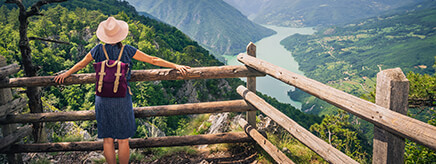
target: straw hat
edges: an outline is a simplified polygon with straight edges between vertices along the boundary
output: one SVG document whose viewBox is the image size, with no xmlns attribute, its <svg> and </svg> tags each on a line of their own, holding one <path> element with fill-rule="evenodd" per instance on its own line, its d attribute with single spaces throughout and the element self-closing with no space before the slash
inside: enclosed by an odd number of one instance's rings
<svg viewBox="0 0 436 164">
<path fill-rule="evenodd" d="M 98 27 L 96 33 L 97 37 L 103 42 L 107 43 L 108 44 L 114 44 L 119 42 L 125 39 L 128 33 L 128 24 L 125 22 L 120 20 L 116 20 L 114 17 L 110 17 L 106 20 L 101 22 Z"/>
</svg>

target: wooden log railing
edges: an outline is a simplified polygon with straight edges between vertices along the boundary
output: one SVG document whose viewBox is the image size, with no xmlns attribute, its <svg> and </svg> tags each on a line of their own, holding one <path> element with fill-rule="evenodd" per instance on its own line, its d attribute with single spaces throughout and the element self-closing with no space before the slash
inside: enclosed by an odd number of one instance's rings
<svg viewBox="0 0 436 164">
<path fill-rule="evenodd" d="M 270 142 L 260 133 L 248 123 L 248 122 L 241 118 L 239 121 L 239 124 L 249 136 L 259 144 L 277 163 L 282 164 L 293 164 L 295 163 L 291 160 L 275 146 Z"/>
<path fill-rule="evenodd" d="M 335 148 L 321 139 L 317 137 L 313 134 L 278 110 L 269 104 L 264 100 L 243 86 L 238 86 L 237 91 L 242 97 L 259 110 L 263 113 L 268 116 L 278 124 L 288 131 L 291 134 L 302 143 L 308 147 L 327 161 L 333 163 L 349 163 L 347 164 L 358 163 L 352 159 L 345 154 Z"/>
<path fill-rule="evenodd" d="M 27 101 L 23 98 L 18 98 L 6 104 L 0 106 L 0 119 L 2 119 L 8 115 L 17 111 L 23 108 L 27 105 Z"/>
<path fill-rule="evenodd" d="M 30 128 L 26 129 L 21 128 L 19 132 L 16 124 L 9 124 L 0 126 L 3 138 L 0 139 L 0 149 L 6 148 L 11 144 L 15 142 L 20 141 L 22 137 L 26 136 Z M 12 90 L 8 88 L 3 88 L 5 89 L 0 88 L 0 118 L 4 118 L 8 114 L 12 113 L 18 109 L 18 104 L 9 104 L 17 102 L 13 97 Z M 17 72 L 19 67 L 15 64 L 7 66 L 6 58 L 0 55 L 0 84 L 9 80 L 8 76 Z M 22 158 L 21 154 L 17 154 L 7 153 L 6 155 L 8 163 L 22 163 Z"/>
<path fill-rule="evenodd" d="M 401 70 L 398 68 L 394 69 L 386 70 L 382 71 L 377 74 L 376 94 L 375 101 L 376 104 L 386 108 L 404 115 L 407 115 L 408 105 L 409 81 Z M 388 132 L 381 127 L 374 125 L 373 152 L 373 163 L 404 163 L 405 143 L 404 138 Z"/>
<path fill-rule="evenodd" d="M 158 106 L 142 107 L 138 107 L 134 108 L 135 118 L 141 118 L 157 116 L 189 115 L 192 114 L 218 113 L 229 112 L 243 112 L 252 110 L 248 104 L 243 100 L 233 100 L 229 101 L 208 102 L 198 103 L 183 104 L 171 105 Z M 96 120 L 95 111 L 89 110 L 87 111 L 56 112 L 44 113 L 37 113 L 19 114 L 9 115 L 5 118 L 0 120 L 0 124 L 25 123 L 48 122 L 69 121 L 73 121 Z"/>
<path fill-rule="evenodd" d="M 1 150 L 17 141 L 30 134 L 32 130 L 32 127 L 30 125 L 26 125 L 26 126 L 21 127 L 17 129 L 18 130 L 13 132 L 13 133 L 6 136 L 2 138 L 0 138 L 0 150 Z"/>
<path fill-rule="evenodd" d="M 131 82 L 138 81 L 177 80 L 200 79 L 208 79 L 229 78 L 266 76 L 264 74 L 245 66 L 216 66 L 214 67 L 199 67 L 188 70 L 187 75 L 183 76 L 177 71 L 169 69 L 136 70 L 132 71 L 132 75 Z M 208 102 L 198 103 L 170 105 L 134 108 L 135 117 L 139 118 L 155 116 L 166 116 L 196 114 L 228 112 L 243 112 L 255 110 L 243 100 L 233 100 L 231 101 Z M 224 143 L 251 142 L 253 141 L 245 132 L 232 132 L 228 133 L 190 136 L 173 136 L 130 140 L 130 147 L 133 148 L 198 145 Z M 0 140 L 4 144 L 0 149 L 0 153 L 10 154 L 24 152 L 43 152 L 66 151 L 79 151 L 102 150 L 102 142 L 98 141 L 71 142 L 59 143 L 10 144 L 17 139 L 11 136 L 22 136 L 28 131 L 29 127 L 21 128 L 19 135 L 12 135 L 8 136 L 7 140 Z M 10 112 L 4 113 L 4 117 L 0 117 L 0 125 L 8 126 L 8 124 L 68 121 L 95 120 L 95 111 L 74 111 L 72 112 L 30 113 L 28 114 L 14 114 Z M 38 77 L 28 77 L 14 78 L 0 82 L 0 88 L 49 86 L 60 85 L 53 81 L 54 76 L 40 76 Z M 85 74 L 75 74 L 66 79 L 63 85 L 95 83 L 95 74 L 91 73 Z M 13 102 L 0 107 L 9 109 L 11 106 L 22 107 L 16 104 L 20 104 L 21 100 L 17 100 Z M 6 75 L 6 71 L 1 71 Z"/>
<path fill-rule="evenodd" d="M 182 76 L 179 72 L 172 69 L 161 69 L 139 70 L 132 70 L 132 73 L 130 81 L 132 82 L 139 81 L 147 81 L 170 80 L 177 80 L 200 79 L 205 79 L 232 78 L 254 76 L 264 76 L 266 75 L 255 70 L 248 68 L 245 66 L 216 66 L 214 67 L 202 67 L 192 68 L 188 70 L 186 76 Z M 23 87 L 50 86 L 59 85 L 59 84 L 54 82 L 54 76 L 39 76 L 37 77 L 31 77 L 11 78 L 8 82 L 4 83 L 0 83 L 0 88 Z M 65 79 L 63 85 L 94 83 L 96 82 L 95 73 L 87 73 L 83 74 L 74 74 L 69 77 Z"/>
<path fill-rule="evenodd" d="M 386 108 L 367 101 L 339 90 L 331 87 L 319 82 L 297 74 L 284 69 L 262 60 L 254 58 L 246 54 L 238 54 L 238 60 L 246 65 L 275 78 L 300 89 L 335 106 L 347 111 L 363 119 L 368 121 L 381 128 L 399 136 L 410 139 L 427 147 L 433 150 L 436 150 L 436 127 L 406 116 L 402 114 L 392 111 Z"/>
<path fill-rule="evenodd" d="M 161 147 L 184 146 L 199 145 L 210 144 L 229 143 L 233 143 L 252 142 L 252 138 L 248 137 L 246 133 L 242 132 L 229 132 L 231 133 L 209 134 L 202 135 L 182 136 L 176 136 L 156 137 L 140 139 L 130 139 L 129 144 L 130 148 L 138 148 Z M 70 142 L 48 143 L 21 144 L 12 145 L 9 149 L 0 150 L 0 153 L 13 153 L 36 152 L 48 152 L 71 151 L 86 151 L 103 150 L 103 141 L 84 141 L 80 142 Z M 118 146 L 116 143 L 116 149 Z"/>
<path fill-rule="evenodd" d="M 14 63 L 16 64 L 7 65 L 9 66 L 0 67 L 0 79 L 3 79 L 10 75 L 14 74 L 18 72 L 20 68 L 18 64 Z"/>
</svg>

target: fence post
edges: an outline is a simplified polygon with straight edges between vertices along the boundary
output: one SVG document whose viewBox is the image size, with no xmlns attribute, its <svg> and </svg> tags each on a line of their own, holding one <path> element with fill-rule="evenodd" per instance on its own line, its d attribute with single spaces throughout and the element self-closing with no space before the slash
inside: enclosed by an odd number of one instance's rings
<svg viewBox="0 0 436 164">
<path fill-rule="evenodd" d="M 376 99 L 376 104 L 394 111 L 405 115 L 407 114 L 408 104 L 409 82 L 408 80 L 400 68 L 395 68 L 382 71 L 377 74 Z M 391 164 L 404 163 L 404 151 L 405 147 L 404 138 L 400 137 L 388 132 L 377 126 L 374 126 L 373 159 L 373 164 Z"/>
<path fill-rule="evenodd" d="M 256 129 L 256 111 L 249 111 L 246 113 L 247 121 L 254 129 Z M 251 92 L 256 93 L 256 76 L 251 76 L 253 77 L 247 77 L 247 86 L 248 90 L 253 91 Z M 247 54 L 251 56 L 256 57 L 256 46 L 254 43 L 250 42 L 247 46 Z"/>
<path fill-rule="evenodd" d="M 5 89 L 0 89 L 0 105 L 3 105 L 10 102 L 13 98 L 12 93 L 10 88 L 3 88 Z M 5 137 L 10 134 L 13 134 L 14 130 L 15 132 L 17 128 L 17 124 L 11 124 L 7 125 L 1 126 L 2 134 L 3 132 L 3 137 Z M 6 154 L 7 159 L 10 164 L 22 163 L 22 158 L 20 154 Z M 7 65 L 6 60 L 6 58 L 0 55 L 0 67 L 3 67 Z M 5 78 L 1 78 L 0 80 L 0 84 L 2 82 L 8 81 L 8 77 L 6 76 Z"/>
</svg>

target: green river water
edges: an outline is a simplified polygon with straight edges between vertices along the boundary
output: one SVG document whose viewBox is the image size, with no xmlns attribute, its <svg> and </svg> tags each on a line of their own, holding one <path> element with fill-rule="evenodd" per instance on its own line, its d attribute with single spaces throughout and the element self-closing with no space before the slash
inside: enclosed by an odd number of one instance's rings
<svg viewBox="0 0 436 164">
<path fill-rule="evenodd" d="M 303 75 L 305 74 L 298 69 L 299 66 L 292 56 L 291 52 L 285 49 L 279 42 L 289 36 L 297 33 L 302 34 L 312 34 L 316 31 L 312 28 L 295 28 L 281 27 L 265 25 L 265 27 L 269 28 L 277 32 L 277 34 L 267 37 L 255 43 L 257 52 L 257 58 L 264 60 L 298 74 Z M 275 98 L 279 101 L 283 103 L 287 103 L 301 110 L 301 103 L 291 100 L 287 94 L 288 91 L 295 88 L 284 83 L 269 76 L 265 77 L 258 77 L 256 83 L 257 81 L 257 90 L 263 93 Z M 228 65 L 242 65 L 238 60 L 237 62 L 236 56 L 224 56 Z M 245 81 L 247 78 L 241 78 Z"/>
</svg>

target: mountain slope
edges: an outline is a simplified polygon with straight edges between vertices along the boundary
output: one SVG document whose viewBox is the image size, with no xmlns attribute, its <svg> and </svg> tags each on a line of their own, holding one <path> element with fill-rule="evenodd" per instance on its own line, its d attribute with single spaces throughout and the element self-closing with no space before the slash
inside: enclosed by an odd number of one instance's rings
<svg viewBox="0 0 436 164">
<path fill-rule="evenodd" d="M 231 6 L 221 0 L 216 0 L 212 1 L 208 0 L 186 0 L 182 1 L 164 0 L 128 0 L 140 11 L 144 11 L 149 13 L 161 20 L 173 25 L 210 50 L 217 56 L 224 55 L 233 55 L 237 53 L 245 51 L 245 47 L 250 41 L 254 42 L 262 38 L 273 34 L 273 31 L 249 21 L 245 16 Z"/>
<path fill-rule="evenodd" d="M 307 26 L 328 25 L 345 23 L 353 20 L 375 16 L 385 11 L 393 9 L 415 1 L 423 1 L 421 0 L 405 0 L 401 1 L 385 0 L 355 0 L 351 1 L 347 0 L 264 0 L 257 5 L 260 5 L 256 8 L 258 12 L 253 16 L 253 13 L 248 13 L 254 18 L 253 21 L 262 24 L 270 24 L 286 26 Z M 224 0 L 242 11 L 246 11 L 247 6 L 243 4 L 250 4 L 251 0 Z"/>
<path fill-rule="evenodd" d="M 435 63 L 436 41 L 436 10 L 427 6 L 427 9 L 406 11 L 401 14 L 389 15 L 360 21 L 341 27 L 335 27 L 324 29 L 311 36 L 305 35 L 297 35 L 291 36 L 282 41 L 283 45 L 292 52 L 293 55 L 300 65 L 300 69 L 309 77 L 317 80 L 358 96 L 372 92 L 376 73 L 383 69 L 399 67 L 406 73 L 410 71 L 421 73 L 433 74 L 436 70 L 431 66 Z M 318 106 L 311 111 L 317 114 L 324 110 Z M 311 108 L 313 104 L 306 104 L 305 109 Z"/>
</svg>

